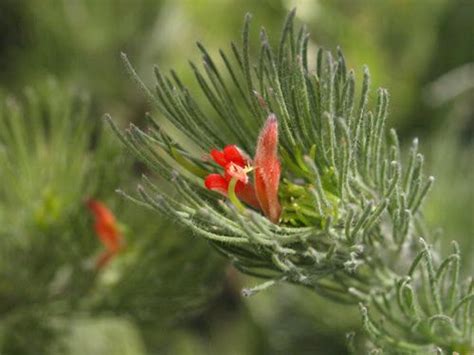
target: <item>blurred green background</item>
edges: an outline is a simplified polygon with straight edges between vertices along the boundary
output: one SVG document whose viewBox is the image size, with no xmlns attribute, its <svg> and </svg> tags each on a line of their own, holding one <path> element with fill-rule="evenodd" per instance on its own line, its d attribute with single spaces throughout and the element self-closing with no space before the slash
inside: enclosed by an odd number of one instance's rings
<svg viewBox="0 0 474 355">
<path fill-rule="evenodd" d="M 442 252 L 449 252 L 451 239 L 460 241 L 466 274 L 474 269 L 474 103 L 474 2 L 470 0 L 299 0 L 187 0 L 0 0 L 0 354 L 346 354 L 345 333 L 359 327 L 358 310 L 324 301 L 308 291 L 291 286 L 278 286 L 248 299 L 241 298 L 240 290 L 259 281 L 241 276 L 202 241 L 147 210 L 122 199 L 114 189 L 133 191 L 139 176 L 147 170 L 131 158 L 100 120 L 106 111 L 122 122 L 143 123 L 144 113 L 151 108 L 123 68 L 118 54 L 125 51 L 146 83 L 152 85 L 154 62 L 167 71 L 173 67 L 191 87 L 197 88 L 187 61 L 201 62 L 195 41 L 201 41 L 213 55 L 221 48 L 228 50 L 231 39 L 238 42 L 245 12 L 253 13 L 254 50 L 258 50 L 258 32 L 262 24 L 276 43 L 287 12 L 297 6 L 297 20 L 308 25 L 312 34 L 311 47 L 342 48 L 350 66 L 360 75 L 363 63 L 369 65 L 374 87 L 385 86 L 391 93 L 390 125 L 397 128 L 405 145 L 417 136 L 437 184 L 425 205 L 428 227 L 436 233 Z M 83 202 L 90 197 L 101 199 L 111 208 L 124 229 L 126 249 L 99 273 L 90 264 L 102 247 L 93 232 L 93 221 Z"/>
</svg>

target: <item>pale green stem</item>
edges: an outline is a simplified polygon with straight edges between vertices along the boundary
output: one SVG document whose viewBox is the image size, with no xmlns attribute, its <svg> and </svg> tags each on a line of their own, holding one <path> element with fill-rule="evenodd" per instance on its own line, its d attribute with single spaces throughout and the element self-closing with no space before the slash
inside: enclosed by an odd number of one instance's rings
<svg viewBox="0 0 474 355">
<path fill-rule="evenodd" d="M 236 207 L 239 212 L 243 212 L 245 211 L 245 207 L 240 201 L 236 195 L 235 190 L 236 184 L 238 180 L 238 178 L 234 177 L 233 176 L 229 183 L 228 192 L 228 196 L 233 205 Z"/>
</svg>

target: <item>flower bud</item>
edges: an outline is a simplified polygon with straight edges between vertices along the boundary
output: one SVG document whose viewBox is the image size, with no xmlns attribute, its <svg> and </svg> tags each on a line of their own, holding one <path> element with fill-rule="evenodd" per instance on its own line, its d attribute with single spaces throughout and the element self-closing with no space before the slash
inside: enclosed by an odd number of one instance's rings
<svg viewBox="0 0 474 355">
<path fill-rule="evenodd" d="M 274 223 L 278 223 L 281 212 L 281 207 L 278 198 L 278 192 L 280 177 L 280 162 L 278 156 L 278 122 L 275 114 L 269 115 L 265 124 L 261 131 L 258 139 L 256 151 L 253 164 L 254 166 L 254 179 L 256 195 L 262 210 L 266 217 Z"/>
</svg>

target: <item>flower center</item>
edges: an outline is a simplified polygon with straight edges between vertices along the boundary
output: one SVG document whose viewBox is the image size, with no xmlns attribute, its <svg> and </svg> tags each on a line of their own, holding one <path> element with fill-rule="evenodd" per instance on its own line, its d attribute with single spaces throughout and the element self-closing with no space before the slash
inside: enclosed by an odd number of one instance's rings
<svg viewBox="0 0 474 355">
<path fill-rule="evenodd" d="M 248 166 L 243 167 L 233 162 L 229 163 L 226 169 L 227 174 L 232 177 L 245 184 L 247 184 L 249 179 L 247 174 L 252 170 L 252 167 Z"/>
</svg>

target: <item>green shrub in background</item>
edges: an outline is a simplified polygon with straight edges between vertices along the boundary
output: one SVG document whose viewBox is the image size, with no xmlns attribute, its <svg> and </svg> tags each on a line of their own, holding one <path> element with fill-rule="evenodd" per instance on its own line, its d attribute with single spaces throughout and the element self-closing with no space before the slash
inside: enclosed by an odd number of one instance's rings
<svg viewBox="0 0 474 355">
<path fill-rule="evenodd" d="M 132 332 L 131 337 L 152 347 L 166 344 L 165 339 L 143 333 L 137 326 L 155 329 L 156 333 L 162 335 L 175 324 L 195 314 L 215 295 L 221 275 L 217 268 L 219 262 L 207 252 L 200 241 L 196 239 L 192 249 L 179 231 L 170 228 L 150 214 L 136 209 L 124 210 L 112 187 L 129 183 L 134 179 L 131 161 L 118 157 L 120 149 L 107 135 L 102 135 L 100 121 L 91 118 L 87 98 L 50 80 L 43 85 L 25 90 L 25 97 L 19 100 L 8 98 L 2 100 L 0 135 L 0 197 L 0 280 L 0 348 L 3 353 L 44 353 L 64 350 L 81 342 L 75 339 L 90 327 L 100 329 L 90 334 L 115 326 L 117 331 L 110 330 L 109 346 L 121 337 L 121 332 Z M 85 205 L 86 199 L 92 197 L 104 199 L 118 212 L 117 217 L 124 226 L 126 243 L 125 249 L 101 270 L 94 268 L 95 260 L 102 247 L 92 228 L 93 222 Z M 90 337 L 92 350 L 96 338 Z M 97 334 L 97 342 L 106 334 Z"/>
</svg>

